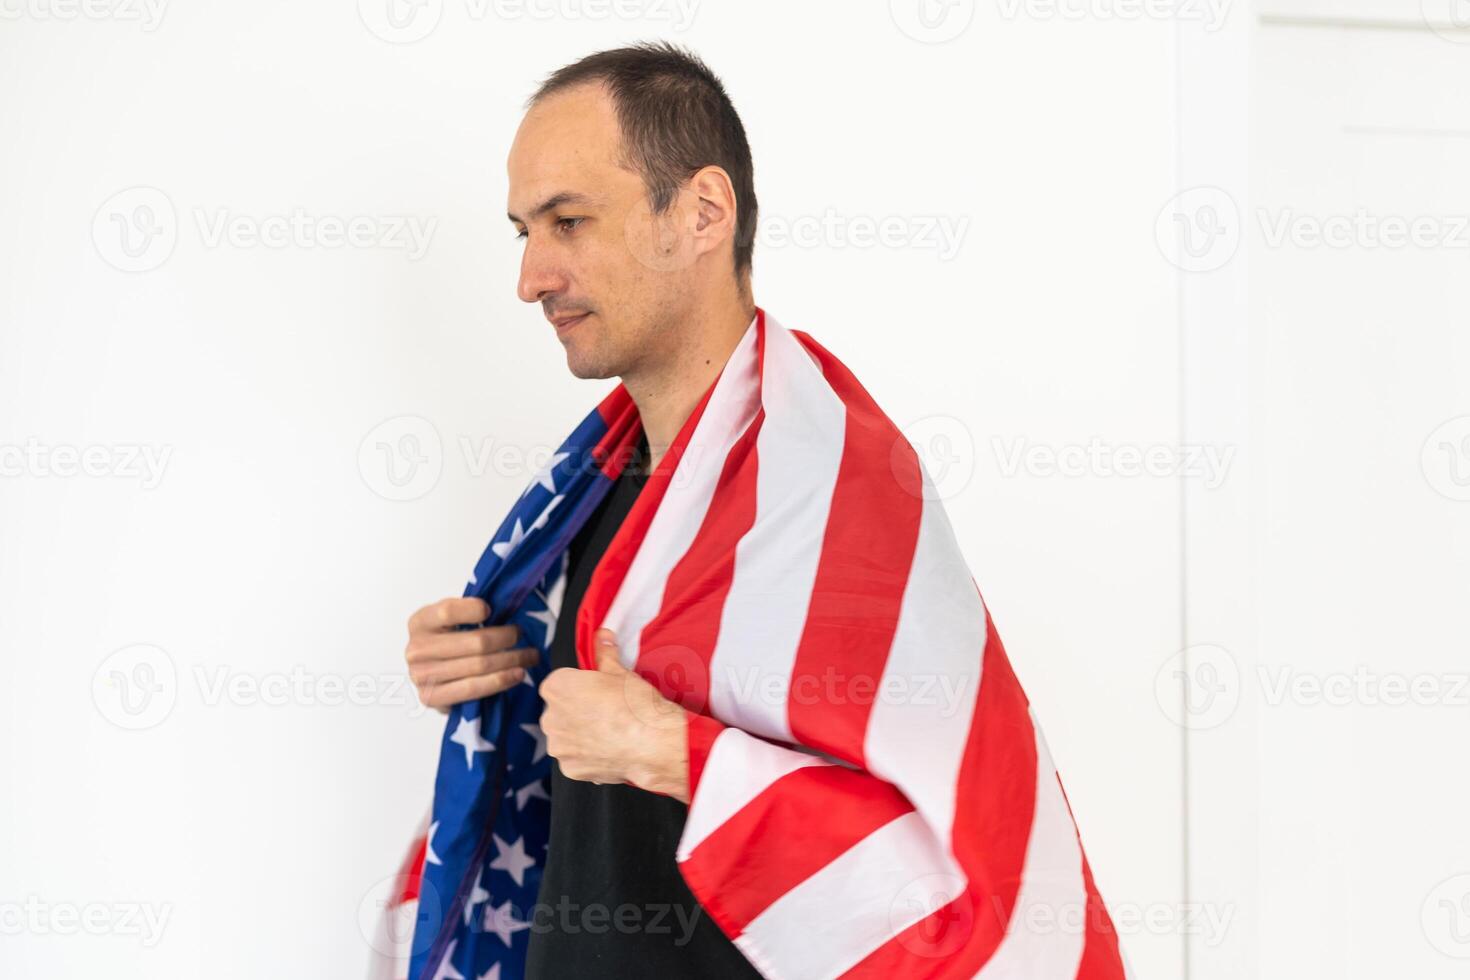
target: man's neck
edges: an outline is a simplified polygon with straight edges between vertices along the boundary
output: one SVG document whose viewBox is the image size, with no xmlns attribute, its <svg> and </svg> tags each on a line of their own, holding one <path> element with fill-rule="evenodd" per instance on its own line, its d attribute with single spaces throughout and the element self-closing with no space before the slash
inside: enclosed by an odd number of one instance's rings
<svg viewBox="0 0 1470 980">
<path fill-rule="evenodd" d="M 728 304 L 694 318 L 698 322 L 682 325 L 680 335 L 689 341 L 653 373 L 622 379 L 638 409 L 649 447 L 649 472 L 657 467 L 681 428 L 705 392 L 718 376 L 755 316 L 754 301 Z"/>
</svg>

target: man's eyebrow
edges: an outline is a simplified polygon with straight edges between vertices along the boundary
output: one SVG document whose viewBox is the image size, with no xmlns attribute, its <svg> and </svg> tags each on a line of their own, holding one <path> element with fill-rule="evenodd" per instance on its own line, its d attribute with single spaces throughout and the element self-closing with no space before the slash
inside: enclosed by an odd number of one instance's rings
<svg viewBox="0 0 1470 980">
<path fill-rule="evenodd" d="M 530 219 L 534 219 L 551 210 L 569 204 L 582 205 L 595 203 L 592 198 L 584 194 L 573 192 L 560 192 L 548 198 L 534 207 L 530 213 Z M 510 212 L 506 212 L 509 220 L 525 225 L 528 221 Z"/>
</svg>

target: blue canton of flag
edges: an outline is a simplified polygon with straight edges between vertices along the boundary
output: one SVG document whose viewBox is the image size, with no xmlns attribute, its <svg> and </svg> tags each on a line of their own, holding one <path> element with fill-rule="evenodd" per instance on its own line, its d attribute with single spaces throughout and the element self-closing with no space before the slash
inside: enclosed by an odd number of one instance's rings
<svg viewBox="0 0 1470 980">
<path fill-rule="evenodd" d="M 549 671 L 549 649 L 555 633 L 568 571 L 567 546 L 614 483 L 602 467 L 609 427 L 598 410 L 592 411 L 528 485 L 481 556 L 464 594 L 485 599 L 492 613 L 484 625 L 514 624 L 520 631 L 516 646 L 538 646 L 542 657 L 519 685 L 492 697 L 452 707 L 442 740 L 408 976 L 414 980 L 518 980 L 522 975 L 549 836 L 551 762 L 538 723 L 542 708 L 538 685 Z M 573 629 L 570 619 L 560 628 Z"/>
</svg>

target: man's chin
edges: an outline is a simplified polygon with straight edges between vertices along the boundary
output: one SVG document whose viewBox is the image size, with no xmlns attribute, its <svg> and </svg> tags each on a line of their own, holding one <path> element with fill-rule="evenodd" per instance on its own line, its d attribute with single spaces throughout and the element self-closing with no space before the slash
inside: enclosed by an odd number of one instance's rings
<svg viewBox="0 0 1470 980">
<path fill-rule="evenodd" d="M 598 363 L 590 363 L 579 357 L 570 348 L 567 352 L 567 364 L 569 372 L 578 379 L 589 380 L 607 379 L 615 376 L 617 372 L 608 369 L 605 365 Z"/>
</svg>

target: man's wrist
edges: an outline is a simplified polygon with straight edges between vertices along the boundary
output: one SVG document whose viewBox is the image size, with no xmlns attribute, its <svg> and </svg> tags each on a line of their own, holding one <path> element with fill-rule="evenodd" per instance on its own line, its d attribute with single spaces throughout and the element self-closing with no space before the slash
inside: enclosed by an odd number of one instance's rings
<svg viewBox="0 0 1470 980">
<path fill-rule="evenodd" d="M 689 803 L 688 710 L 681 709 L 673 719 L 650 729 L 650 737 L 646 743 L 648 751 L 640 772 L 634 782 L 642 789 L 672 797 L 684 803 Z"/>
</svg>

